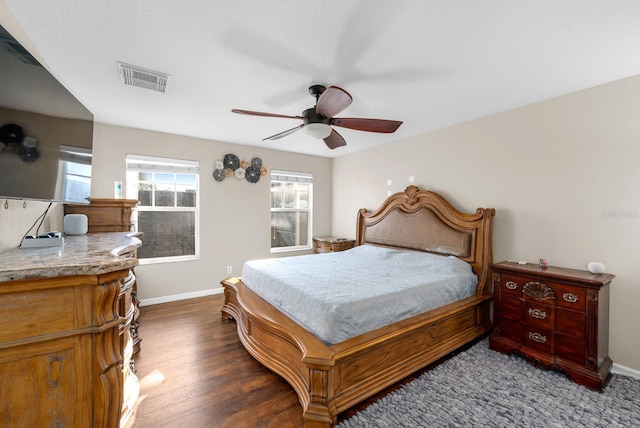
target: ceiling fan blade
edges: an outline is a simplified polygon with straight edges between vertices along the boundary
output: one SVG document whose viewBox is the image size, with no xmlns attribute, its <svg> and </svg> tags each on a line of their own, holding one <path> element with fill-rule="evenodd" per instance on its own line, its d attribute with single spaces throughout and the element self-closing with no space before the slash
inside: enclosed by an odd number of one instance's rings
<svg viewBox="0 0 640 428">
<path fill-rule="evenodd" d="M 230 110 L 234 113 L 249 115 L 257 116 L 272 117 L 286 118 L 297 119 L 303 119 L 303 117 L 299 116 L 282 115 L 278 114 L 260 112 L 247 110 L 235 109 Z"/>
<path fill-rule="evenodd" d="M 327 137 L 323 139 L 325 143 L 330 149 L 334 149 L 341 146 L 345 146 L 346 145 L 346 141 L 344 139 L 339 133 L 332 129 L 332 130 L 331 134 Z"/>
<path fill-rule="evenodd" d="M 343 89 L 336 86 L 330 86 L 320 95 L 317 102 L 316 111 L 319 114 L 327 118 L 331 118 L 345 109 L 351 104 L 352 98 L 350 94 Z"/>
<path fill-rule="evenodd" d="M 304 124 L 302 124 L 298 126 L 293 128 L 279 133 L 263 139 L 263 141 L 268 140 L 273 140 L 281 138 L 289 135 L 297 131 L 303 127 L 304 127 Z"/>
<path fill-rule="evenodd" d="M 330 121 L 332 125 L 363 131 L 383 133 L 392 133 L 396 131 L 403 122 L 401 121 L 377 119 L 357 118 L 334 118 Z"/>
</svg>

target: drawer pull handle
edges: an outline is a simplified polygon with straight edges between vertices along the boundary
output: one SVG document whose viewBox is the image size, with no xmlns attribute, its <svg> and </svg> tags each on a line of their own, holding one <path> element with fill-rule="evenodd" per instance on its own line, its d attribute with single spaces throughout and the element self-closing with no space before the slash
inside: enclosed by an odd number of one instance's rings
<svg viewBox="0 0 640 428">
<path fill-rule="evenodd" d="M 517 289 L 517 283 L 513 281 L 507 281 L 505 285 L 507 289 L 513 290 Z"/>
<path fill-rule="evenodd" d="M 546 342 L 547 338 L 543 335 L 539 333 L 535 332 L 529 332 L 529 338 L 532 340 L 542 344 Z"/>
<path fill-rule="evenodd" d="M 543 319 L 542 320 L 546 318 L 547 314 L 546 312 L 536 308 L 529 308 L 528 312 L 531 317 L 539 319 Z"/>
<path fill-rule="evenodd" d="M 575 303 L 578 301 L 578 297 L 576 294 L 572 293 L 563 293 L 563 299 L 568 302 L 571 303 Z"/>
</svg>

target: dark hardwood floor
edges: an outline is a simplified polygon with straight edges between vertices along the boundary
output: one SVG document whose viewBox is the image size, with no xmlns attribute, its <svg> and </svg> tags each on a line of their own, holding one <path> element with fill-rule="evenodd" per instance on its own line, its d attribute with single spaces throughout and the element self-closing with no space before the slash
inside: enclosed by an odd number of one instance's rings
<svg viewBox="0 0 640 428">
<path fill-rule="evenodd" d="M 234 321 L 221 318 L 220 309 L 225 298 L 223 294 L 151 306 L 141 307 L 139 334 L 142 339 L 141 350 L 135 357 L 136 374 L 140 383 L 140 396 L 134 416 L 125 428 L 146 428 L 179 427 L 195 428 L 244 427 L 276 428 L 303 427 L 302 408 L 293 389 L 281 378 L 257 362 L 242 346 L 238 338 Z M 339 416 L 338 421 L 349 417 L 369 404 L 423 373 L 427 367 Z"/>
<path fill-rule="evenodd" d="M 141 307 L 139 334 L 142 339 L 141 350 L 135 357 L 136 375 L 140 382 L 140 396 L 133 422 L 128 426 L 139 428 L 184 427 L 192 428 L 209 427 L 301 427 L 303 423 L 301 406 L 293 389 L 277 375 L 265 368 L 246 352 L 238 339 L 235 322 L 231 320 L 221 319 L 220 310 L 223 303 L 223 294 L 207 297 Z"/>
</svg>

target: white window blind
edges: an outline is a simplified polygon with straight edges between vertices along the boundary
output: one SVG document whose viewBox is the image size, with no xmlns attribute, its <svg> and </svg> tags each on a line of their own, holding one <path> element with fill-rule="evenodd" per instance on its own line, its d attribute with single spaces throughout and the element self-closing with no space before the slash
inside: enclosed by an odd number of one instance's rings
<svg viewBox="0 0 640 428">
<path fill-rule="evenodd" d="M 199 174 L 199 162 L 195 161 L 169 159 L 135 155 L 127 154 L 127 171 L 133 171 L 175 173 Z"/>
<path fill-rule="evenodd" d="M 310 173 L 300 172 L 296 172 L 277 170 L 271 170 L 271 180 L 274 181 L 297 182 L 302 183 L 313 183 L 313 175 Z"/>
</svg>

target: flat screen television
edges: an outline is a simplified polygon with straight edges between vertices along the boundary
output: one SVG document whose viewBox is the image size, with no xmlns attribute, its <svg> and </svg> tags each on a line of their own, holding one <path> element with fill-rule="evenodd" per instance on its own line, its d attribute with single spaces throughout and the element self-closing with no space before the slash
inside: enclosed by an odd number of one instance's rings
<svg viewBox="0 0 640 428">
<path fill-rule="evenodd" d="M 0 199 L 19 199 L 69 203 L 89 203 L 91 180 L 91 153 L 93 137 L 93 115 L 8 32 L 0 25 Z"/>
</svg>

